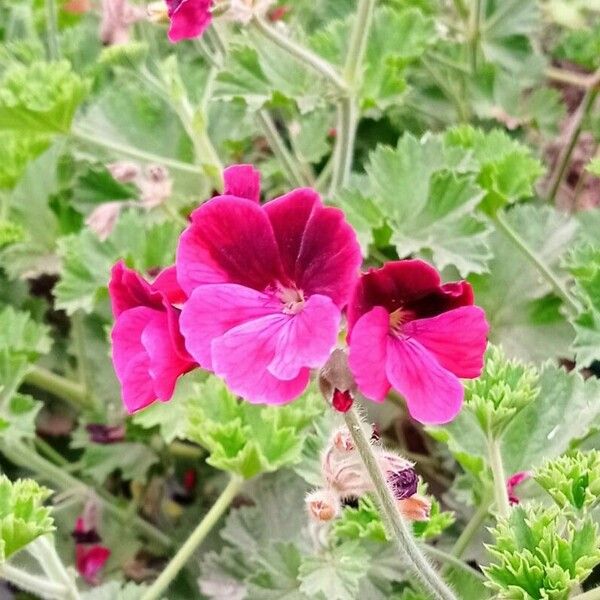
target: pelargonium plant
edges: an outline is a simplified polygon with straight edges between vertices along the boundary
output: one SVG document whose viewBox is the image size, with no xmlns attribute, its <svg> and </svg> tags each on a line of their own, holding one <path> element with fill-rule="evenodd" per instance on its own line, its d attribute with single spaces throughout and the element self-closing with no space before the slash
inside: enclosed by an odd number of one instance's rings
<svg viewBox="0 0 600 600">
<path fill-rule="evenodd" d="M 600 214 L 598 10 L 594 3 L 532 0 L 309 1 L 301 0 L 22 0 L 0 4 L 0 595 L 26 594 L 48 600 L 128 599 L 293 600 L 600 600 L 600 454 Z"/>
</svg>

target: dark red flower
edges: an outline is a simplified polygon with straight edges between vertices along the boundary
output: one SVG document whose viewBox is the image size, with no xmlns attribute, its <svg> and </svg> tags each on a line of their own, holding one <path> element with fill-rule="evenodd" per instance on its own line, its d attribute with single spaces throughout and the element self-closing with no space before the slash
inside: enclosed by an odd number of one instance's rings
<svg viewBox="0 0 600 600">
<path fill-rule="evenodd" d="M 125 428 L 123 425 L 115 426 L 110 426 L 102 424 L 94 424 L 92 423 L 85 426 L 92 442 L 100 444 L 109 444 L 121 441 L 125 438 Z"/>
<path fill-rule="evenodd" d="M 340 391 L 339 389 L 335 389 L 332 398 L 332 404 L 335 409 L 339 412 L 344 413 L 349 411 L 353 403 L 353 399 L 351 394 L 348 390 L 344 391 Z"/>
</svg>

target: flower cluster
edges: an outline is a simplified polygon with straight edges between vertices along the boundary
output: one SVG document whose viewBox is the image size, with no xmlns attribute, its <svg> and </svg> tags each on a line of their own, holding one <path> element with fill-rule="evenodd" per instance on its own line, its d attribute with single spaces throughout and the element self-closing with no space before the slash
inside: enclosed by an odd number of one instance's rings
<svg viewBox="0 0 600 600">
<path fill-rule="evenodd" d="M 224 171 L 224 193 L 209 200 L 192 213 L 189 225 L 179 239 L 175 266 L 164 270 L 151 284 L 120 262 L 114 267 L 109 287 L 116 323 L 112 334 L 114 367 L 122 386 L 124 403 L 130 412 L 171 397 L 178 376 L 198 366 L 214 372 L 225 381 L 230 390 L 252 403 L 283 404 L 296 399 L 308 386 L 311 369 L 321 369 L 331 357 L 342 364 L 347 360 L 345 375 L 329 386 L 334 406 L 343 411 L 350 407 L 356 389 L 372 400 L 382 402 L 392 387 L 404 396 L 412 417 L 427 424 L 448 422 L 460 411 L 464 390 L 458 378 L 474 378 L 481 372 L 488 328 L 483 311 L 474 305 L 472 289 L 466 281 L 442 284 L 437 270 L 421 260 L 399 260 L 359 276 L 361 255 L 355 234 L 340 209 L 324 206 L 318 194 L 310 188 L 300 188 L 260 205 L 260 175 L 251 165 L 235 165 Z M 344 311 L 348 322 L 349 360 L 337 347 Z"/>
<path fill-rule="evenodd" d="M 328 522 L 339 516 L 344 502 L 357 500 L 367 494 L 375 491 L 372 481 L 357 451 L 347 428 L 341 428 L 334 433 L 323 454 L 321 468 L 324 486 L 307 494 L 306 505 L 309 514 L 316 522 Z M 399 510 L 408 519 L 414 521 L 426 520 L 429 515 L 430 503 L 426 498 L 417 494 L 418 478 L 412 463 L 381 447 L 376 436 L 371 436 L 371 442 L 381 468 L 396 499 Z"/>
</svg>

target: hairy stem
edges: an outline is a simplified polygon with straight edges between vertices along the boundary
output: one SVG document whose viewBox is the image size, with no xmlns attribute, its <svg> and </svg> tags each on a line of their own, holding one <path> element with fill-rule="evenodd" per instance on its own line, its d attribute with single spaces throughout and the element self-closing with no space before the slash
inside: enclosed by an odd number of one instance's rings
<svg viewBox="0 0 600 600">
<path fill-rule="evenodd" d="M 45 600 L 63 600 L 68 597 L 68 591 L 65 585 L 50 580 L 44 577 L 31 574 L 26 571 L 14 566 L 9 563 L 6 563 L 0 566 L 0 578 L 9 582 L 19 589 L 32 594 Z"/>
<path fill-rule="evenodd" d="M 46 9 L 47 31 L 48 56 L 51 61 L 55 61 L 59 59 L 60 53 L 58 33 L 57 14 L 55 0 L 46 0 L 45 5 Z"/>
<path fill-rule="evenodd" d="M 243 479 L 233 476 L 215 503 L 204 517 L 160 575 L 143 595 L 141 600 L 158 600 L 167 589 L 173 580 L 192 556 L 198 547 L 225 512 L 243 485 Z"/>
<path fill-rule="evenodd" d="M 556 276 L 552 272 L 540 257 L 534 252 L 505 219 L 504 215 L 498 212 L 495 218 L 495 223 L 498 229 L 502 231 L 519 249 L 530 261 L 534 265 L 541 275 L 550 285 L 554 291 L 563 301 L 569 310 L 574 313 L 578 313 L 580 309 L 579 306 Z"/>
<path fill-rule="evenodd" d="M 256 119 L 274 154 L 277 158 L 292 185 L 300 187 L 310 184 L 303 175 L 301 168 L 292 155 L 281 136 L 268 110 L 263 108 L 256 111 Z"/>
<path fill-rule="evenodd" d="M 347 184 L 350 176 L 354 151 L 354 142 L 357 124 L 357 112 L 355 104 L 352 98 L 344 98 L 338 103 L 337 114 L 336 141 L 333 156 L 333 162 L 329 193 L 331 197 L 341 188 Z"/>
<path fill-rule="evenodd" d="M 130 525 L 145 537 L 163 547 L 171 547 L 172 541 L 168 536 L 138 515 L 131 515 L 127 509 L 118 506 L 116 498 L 104 490 L 95 489 L 66 472 L 65 467 L 59 467 L 42 457 L 25 443 L 21 441 L 4 442 L 0 441 L 0 449 L 7 459 L 19 466 L 35 473 L 41 478 L 49 481 L 59 490 L 72 492 L 78 490 L 84 495 L 95 495 L 102 504 L 105 512 L 124 524 Z"/>
<path fill-rule="evenodd" d="M 73 576 L 69 573 L 58 555 L 53 541 L 50 536 L 46 535 L 38 538 L 29 544 L 28 551 L 33 555 L 48 577 L 53 581 L 57 581 L 64 585 L 66 592 L 63 596 L 64 600 L 80 600 L 80 596 Z"/>
<path fill-rule="evenodd" d="M 24 382 L 38 388 L 48 392 L 66 401 L 79 410 L 84 409 L 89 410 L 94 408 L 94 402 L 88 393 L 84 385 L 56 374 L 51 371 L 39 366 L 33 365 L 25 376 Z"/>
<path fill-rule="evenodd" d="M 176 171 L 194 174 L 200 177 L 201 173 L 201 167 L 193 164 L 183 162 L 137 149 L 133 147 L 106 139 L 84 129 L 75 126 L 70 133 L 76 139 L 82 142 L 101 147 L 121 155 L 126 156 L 146 162 L 161 164 Z"/>
<path fill-rule="evenodd" d="M 345 415 L 345 421 L 367 471 L 374 485 L 382 519 L 391 537 L 395 542 L 402 555 L 408 559 L 409 567 L 413 573 L 436 600 L 457 600 L 456 596 L 440 577 L 424 556 L 412 535 L 408 525 L 398 510 L 395 498 L 380 467 L 355 408 L 351 408 Z"/>
<path fill-rule="evenodd" d="M 482 573 L 461 560 L 455 556 L 428 544 L 422 544 L 421 547 L 424 553 L 429 555 L 432 558 L 445 565 L 441 572 L 447 572 L 448 568 L 453 567 L 461 570 L 473 577 L 482 581 L 485 581 L 485 577 Z"/>
<path fill-rule="evenodd" d="M 290 37 L 279 31 L 261 18 L 254 18 L 252 24 L 259 33 L 286 51 L 299 62 L 306 65 L 329 81 L 336 89 L 344 95 L 347 94 L 348 88 L 345 80 L 330 63 L 308 49 L 293 41 Z"/>
<path fill-rule="evenodd" d="M 570 162 L 571 156 L 581 133 L 584 120 L 590 111 L 597 97 L 600 87 L 600 68 L 592 78 L 590 86 L 588 87 L 580 104 L 572 119 L 567 143 L 563 148 L 558 158 L 549 186 L 549 190 L 547 199 L 549 203 L 554 203 L 557 193 Z"/>
<path fill-rule="evenodd" d="M 500 441 L 494 437 L 490 436 L 487 443 L 489 463 L 492 471 L 494 486 L 494 490 L 495 506 L 496 510 L 500 516 L 505 518 L 510 515 L 510 506 L 506 484 L 506 477 L 503 464 Z"/>
</svg>

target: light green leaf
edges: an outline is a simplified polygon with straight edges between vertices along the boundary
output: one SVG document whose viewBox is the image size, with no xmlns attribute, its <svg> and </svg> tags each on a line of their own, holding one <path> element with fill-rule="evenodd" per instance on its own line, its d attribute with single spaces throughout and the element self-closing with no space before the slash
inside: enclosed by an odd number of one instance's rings
<svg viewBox="0 0 600 600">
<path fill-rule="evenodd" d="M 37 134 L 45 134 L 68 133 L 76 110 L 87 93 L 88 85 L 72 71 L 70 64 L 66 61 L 51 63 L 37 62 L 27 66 L 20 65 L 12 67 L 5 72 L 0 84 L 0 130 L 15 130 Z"/>
<path fill-rule="evenodd" d="M 7 220 L 0 219 L 0 250 L 4 249 L 11 245 L 24 241 L 26 235 L 25 230 L 22 226 Z"/>
<path fill-rule="evenodd" d="M 310 598 L 317 600 L 355 600 L 358 596 L 360 580 L 366 576 L 369 568 L 369 557 L 366 551 L 356 542 L 349 542 L 345 544 L 334 548 L 317 557 L 306 557 L 299 568 L 300 590 Z"/>
<path fill-rule="evenodd" d="M 0 475 L 0 563 L 24 547 L 39 536 L 52 532 L 54 528 L 49 508 L 43 506 L 43 502 L 47 499 L 51 492 L 30 479 L 22 479 L 12 482 L 4 475 Z"/>
<path fill-rule="evenodd" d="M 473 285 L 477 303 L 485 309 L 490 326 L 490 339 L 493 343 L 501 345 L 509 357 L 536 361 L 562 355 L 573 338 L 573 331 L 560 312 L 560 299 L 550 295 L 551 289 L 548 283 L 541 278 L 537 269 L 502 231 L 497 231 L 489 238 L 493 256 L 489 264 L 489 273 L 484 275 L 470 275 L 469 280 Z M 549 267 L 554 270 L 562 255 L 570 245 L 576 233 L 577 223 L 552 208 L 527 205 L 519 205 L 507 212 L 505 218 L 511 226 Z"/>
<path fill-rule="evenodd" d="M 21 354 L 32 360 L 36 359 L 40 355 L 45 354 L 49 352 L 52 344 L 48 326 L 41 324 L 35 322 L 28 313 L 16 311 L 12 306 L 8 306 L 0 311 L 0 349 L 5 349 L 16 354 Z"/>
<path fill-rule="evenodd" d="M 0 420 L 3 422 L 6 429 L 2 431 L 2 438 L 10 443 L 10 439 L 33 439 L 36 434 L 36 418 L 43 405 L 43 403 L 28 395 L 18 394 L 14 394 L 10 399 L 2 398 L 3 394 L 3 390 L 0 390 L 0 397 L 2 401 L 0 408 Z"/>
<path fill-rule="evenodd" d="M 81 593 L 82 600 L 139 600 L 147 586 L 145 585 L 138 585 L 132 582 L 123 583 L 116 581 L 110 581 Z"/>
<path fill-rule="evenodd" d="M 38 156 L 48 148 L 49 142 L 47 138 L 38 134 L 34 134 L 28 135 L 21 132 L 5 131 L 0 131 L 0 189 L 10 189 L 14 187 L 25 171 L 27 164 Z"/>
</svg>

